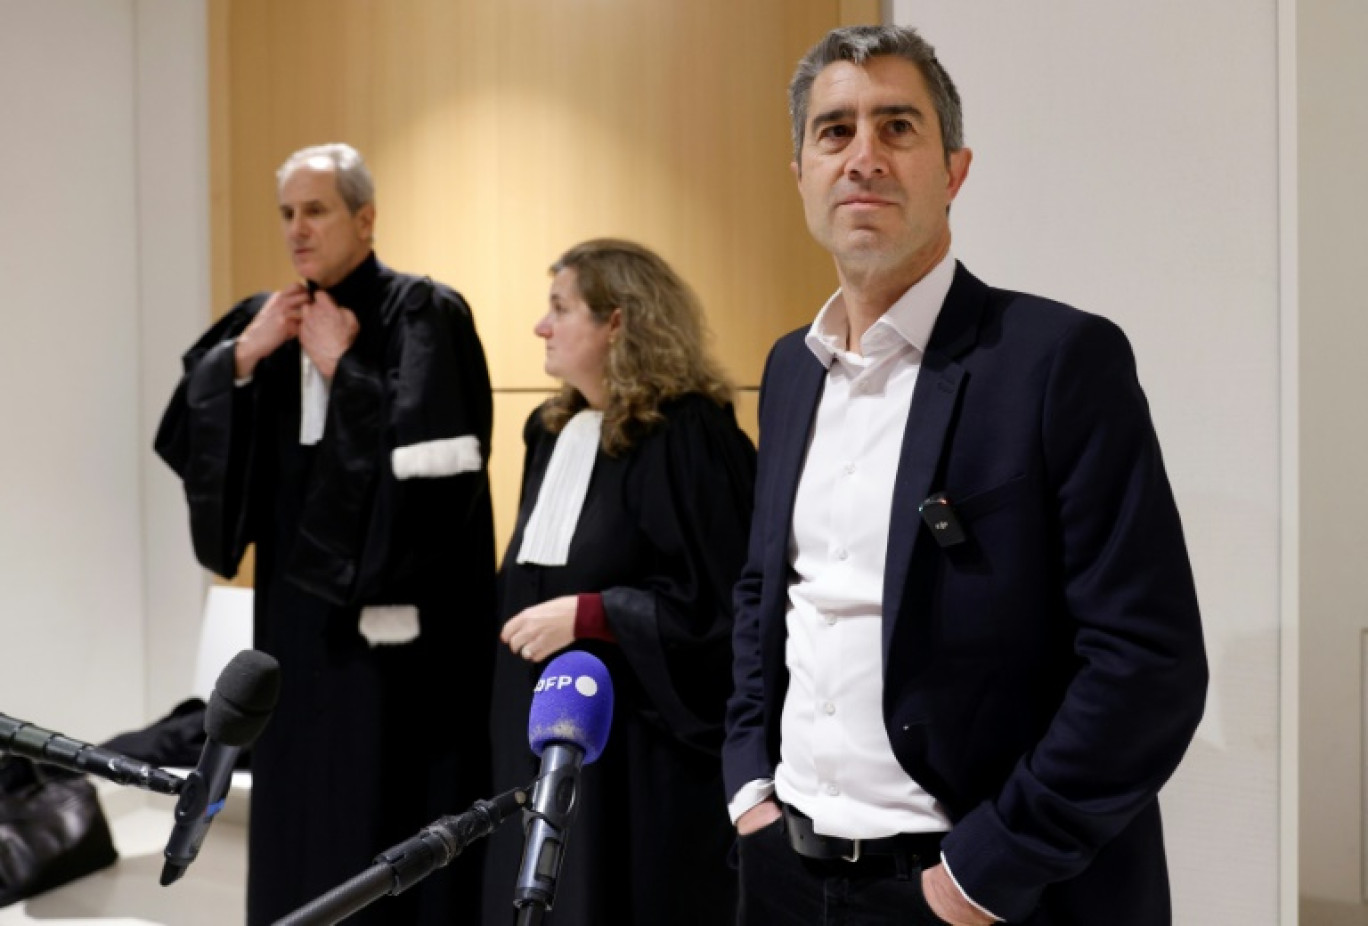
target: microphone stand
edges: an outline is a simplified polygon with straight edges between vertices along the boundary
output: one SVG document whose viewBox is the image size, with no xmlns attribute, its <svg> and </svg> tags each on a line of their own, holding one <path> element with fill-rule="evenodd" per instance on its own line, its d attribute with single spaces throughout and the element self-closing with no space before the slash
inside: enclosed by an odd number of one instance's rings
<svg viewBox="0 0 1368 926">
<path fill-rule="evenodd" d="M 534 901 L 517 908 L 516 921 L 516 926 L 539 926 L 543 921 L 547 909 L 542 903 Z"/>
<path fill-rule="evenodd" d="M 528 800 L 528 788 L 516 788 L 488 800 L 476 801 L 468 810 L 456 816 L 445 816 L 426 827 L 417 835 L 379 854 L 369 868 L 275 922 L 274 926 L 331 926 L 356 913 L 383 895 L 398 895 L 450 861 L 474 841 L 489 834 Z"/>
</svg>

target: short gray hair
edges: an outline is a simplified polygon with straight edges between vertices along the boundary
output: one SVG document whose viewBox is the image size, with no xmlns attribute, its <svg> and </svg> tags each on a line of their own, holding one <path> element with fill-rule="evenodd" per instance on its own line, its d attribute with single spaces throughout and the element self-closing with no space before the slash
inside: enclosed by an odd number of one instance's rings
<svg viewBox="0 0 1368 926">
<path fill-rule="evenodd" d="M 337 190 L 350 212 L 354 214 L 364 206 L 374 202 L 374 184 L 371 174 L 360 153 L 350 145 L 342 143 L 333 143 L 302 148 L 291 154 L 276 172 L 278 187 L 282 186 L 292 172 L 316 159 L 325 159 L 334 168 Z"/>
<path fill-rule="evenodd" d="M 828 66 L 839 61 L 862 65 L 871 58 L 888 55 L 903 58 L 917 66 L 928 86 L 940 125 L 943 148 L 947 155 L 964 147 L 961 100 L 953 82 L 936 57 L 934 48 L 911 27 L 891 25 L 874 26 L 863 25 L 838 28 L 831 31 L 802 57 L 789 86 L 789 101 L 795 162 L 801 164 L 800 160 L 811 89 L 818 74 Z"/>
</svg>

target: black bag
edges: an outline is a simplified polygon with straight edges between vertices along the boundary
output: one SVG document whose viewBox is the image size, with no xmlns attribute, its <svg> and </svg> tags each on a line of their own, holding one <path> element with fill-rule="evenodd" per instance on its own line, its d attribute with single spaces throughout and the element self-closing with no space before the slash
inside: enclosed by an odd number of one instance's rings
<svg viewBox="0 0 1368 926">
<path fill-rule="evenodd" d="M 83 775 L 41 765 L 16 757 L 0 758 L 0 907 L 36 895 L 113 864 L 118 857 L 107 822 L 93 785 Z"/>
<path fill-rule="evenodd" d="M 197 765 L 207 740 L 205 728 L 206 703 L 198 698 L 191 698 L 177 704 L 168 715 L 139 730 L 122 733 L 100 744 L 104 748 L 158 766 L 192 768 Z M 234 768 L 250 770 L 250 750 L 243 749 L 239 753 Z"/>
<path fill-rule="evenodd" d="M 207 737 L 204 729 L 206 702 L 197 698 L 191 698 L 176 705 L 171 713 L 148 726 L 139 730 L 122 733 L 100 744 L 104 748 L 157 766 L 196 767 Z"/>
</svg>

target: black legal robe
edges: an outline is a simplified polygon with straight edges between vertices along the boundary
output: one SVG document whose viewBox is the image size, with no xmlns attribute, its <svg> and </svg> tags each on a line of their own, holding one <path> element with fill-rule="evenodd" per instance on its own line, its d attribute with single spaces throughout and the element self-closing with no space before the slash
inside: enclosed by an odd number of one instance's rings
<svg viewBox="0 0 1368 926">
<path fill-rule="evenodd" d="M 334 372 L 323 439 L 313 447 L 300 445 L 300 347 L 289 341 L 259 364 L 249 385 L 234 386 L 232 341 L 267 298 L 261 294 L 236 306 L 184 356 L 185 373 L 160 426 L 155 448 L 184 481 L 196 554 L 203 566 L 227 578 L 235 574 L 247 543 L 256 543 L 255 646 L 280 659 L 283 685 L 278 707 L 254 749 L 249 845 L 248 923 L 268 924 L 366 868 L 377 854 L 445 814 L 457 813 L 488 793 L 489 650 L 494 640 L 492 520 L 486 467 L 493 410 L 487 368 L 469 309 L 457 293 L 430 280 L 392 272 L 371 257 L 329 293 L 359 318 L 360 334 Z M 399 897 L 383 897 L 348 923 L 448 924 L 473 921 L 478 909 L 479 846 Z M 371 646 L 357 628 L 363 607 L 416 605 L 421 629 L 412 642 Z"/>
<path fill-rule="evenodd" d="M 744 559 L 754 483 L 755 452 L 730 410 L 691 394 L 663 406 L 665 420 L 621 457 L 598 456 L 565 567 L 521 565 L 515 561 L 556 440 L 533 413 L 524 431 L 527 450 L 518 523 L 499 574 L 499 613 L 504 621 L 529 606 L 563 595 L 601 592 L 609 625 L 618 642 L 577 641 L 575 645 L 602 658 L 611 674 L 615 693 L 614 717 L 606 746 L 598 761 L 585 767 L 549 924 L 555 926 L 726 924 L 735 921 L 736 877 L 726 860 L 734 835 L 727 814 L 719 759 L 724 706 L 731 687 L 731 591 Z M 532 782 L 540 764 L 528 746 L 527 723 L 533 686 L 547 663 L 529 664 L 500 646 L 496 658 L 492 732 L 496 791 Z M 484 925 L 505 926 L 513 921 L 512 894 L 523 846 L 522 829 L 509 824 L 490 837 L 485 868 Z"/>
</svg>

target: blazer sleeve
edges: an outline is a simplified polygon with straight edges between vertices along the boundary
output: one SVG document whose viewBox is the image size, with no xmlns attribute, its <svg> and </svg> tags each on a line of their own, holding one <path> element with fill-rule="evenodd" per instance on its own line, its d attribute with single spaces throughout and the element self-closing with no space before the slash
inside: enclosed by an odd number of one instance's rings
<svg viewBox="0 0 1368 926">
<path fill-rule="evenodd" d="M 748 782 L 773 777 L 774 767 L 767 748 L 766 740 L 760 623 L 765 539 L 772 517 L 768 501 L 772 493 L 766 465 L 769 457 L 762 453 L 758 459 L 754 516 L 749 527 L 746 559 L 733 593 L 734 624 L 732 642 L 732 693 L 727 705 L 726 730 L 722 754 L 725 795 L 729 802 Z M 759 417 L 763 442 L 768 411 L 776 401 L 772 395 L 771 372 L 775 362 L 776 348 L 771 350 L 762 376 L 759 398 Z"/>
<path fill-rule="evenodd" d="M 1087 316 L 1063 335 L 1044 385 L 1042 431 L 1047 485 L 1052 495 L 1062 561 L 1063 605 L 1073 626 L 1075 672 L 1048 727 L 1033 748 L 1020 758 L 996 797 L 977 806 L 955 824 L 942 847 L 955 878 L 972 899 L 1010 921 L 1022 919 L 1036 907 L 1046 885 L 1074 877 L 1156 797 L 1184 754 L 1204 710 L 1207 668 L 1195 590 L 1179 519 L 1129 344 L 1118 328 L 1103 319 Z"/>
</svg>

